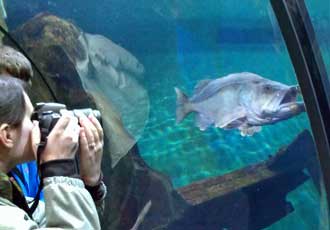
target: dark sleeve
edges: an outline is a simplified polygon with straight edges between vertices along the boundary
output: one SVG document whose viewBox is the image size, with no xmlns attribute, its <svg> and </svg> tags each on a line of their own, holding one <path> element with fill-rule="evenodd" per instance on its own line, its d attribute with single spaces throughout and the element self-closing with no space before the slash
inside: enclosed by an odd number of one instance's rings
<svg viewBox="0 0 330 230">
<path fill-rule="evenodd" d="M 94 186 L 89 186 L 85 185 L 85 188 L 88 190 L 92 197 L 94 201 L 99 201 L 104 199 L 107 193 L 107 188 L 103 181 L 100 181 L 98 185 Z"/>
<path fill-rule="evenodd" d="M 76 163 L 74 159 L 61 159 L 59 160 L 54 160 L 43 163 L 40 166 L 41 177 L 42 179 L 47 177 L 60 176 L 79 178 L 78 169 L 77 171 Z"/>
</svg>

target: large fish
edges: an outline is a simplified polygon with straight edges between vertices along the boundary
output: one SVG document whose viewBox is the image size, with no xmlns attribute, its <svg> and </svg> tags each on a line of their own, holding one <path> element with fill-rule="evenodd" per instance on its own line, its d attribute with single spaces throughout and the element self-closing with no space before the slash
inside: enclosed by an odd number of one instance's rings
<svg viewBox="0 0 330 230">
<path fill-rule="evenodd" d="M 300 91 L 298 86 L 288 86 L 284 84 L 264 78 L 256 74 L 247 72 L 230 74 L 224 77 L 212 80 L 203 80 L 196 85 L 193 96 L 189 98 L 177 88 L 175 88 L 177 98 L 176 119 L 177 123 L 181 122 L 190 112 L 196 112 L 196 126 L 203 131 L 212 125 L 225 129 L 239 129 L 242 136 L 250 136 L 261 130 L 261 126 L 288 119 L 305 111 L 304 102 L 297 102 L 297 97 Z"/>
</svg>

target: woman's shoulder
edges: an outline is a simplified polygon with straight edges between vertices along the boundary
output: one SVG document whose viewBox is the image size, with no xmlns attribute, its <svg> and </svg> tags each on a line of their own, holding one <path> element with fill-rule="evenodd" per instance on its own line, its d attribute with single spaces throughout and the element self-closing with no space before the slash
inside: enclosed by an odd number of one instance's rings
<svg viewBox="0 0 330 230">
<path fill-rule="evenodd" d="M 0 197 L 0 214 L 1 218 L 0 223 L 0 229 L 28 229 L 36 228 L 39 226 L 32 220 L 31 220 L 27 213 L 23 210 L 18 207 L 7 199 Z"/>
</svg>

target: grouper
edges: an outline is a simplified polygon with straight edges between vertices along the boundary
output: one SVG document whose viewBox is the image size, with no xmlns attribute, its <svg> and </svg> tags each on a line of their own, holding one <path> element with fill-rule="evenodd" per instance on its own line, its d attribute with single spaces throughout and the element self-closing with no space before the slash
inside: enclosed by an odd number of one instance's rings
<svg viewBox="0 0 330 230">
<path fill-rule="evenodd" d="M 256 74 L 247 72 L 235 73 L 219 78 L 210 80 L 203 80 L 198 83 L 195 88 L 192 97 L 188 98 L 179 88 L 174 88 L 177 96 L 176 111 L 176 122 L 179 123 L 191 112 L 196 112 L 195 124 L 202 132 L 211 126 L 224 129 L 239 129 L 241 136 L 251 136 L 255 133 L 260 131 L 262 126 L 271 124 L 291 118 L 305 111 L 304 103 L 297 101 L 297 96 L 301 93 L 298 85 L 291 86 L 264 78 Z"/>
</svg>

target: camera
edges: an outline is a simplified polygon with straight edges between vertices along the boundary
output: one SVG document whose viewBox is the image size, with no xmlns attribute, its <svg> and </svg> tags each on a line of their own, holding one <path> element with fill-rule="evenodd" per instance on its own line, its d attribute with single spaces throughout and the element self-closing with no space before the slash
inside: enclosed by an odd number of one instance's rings
<svg viewBox="0 0 330 230">
<path fill-rule="evenodd" d="M 40 102 L 42 103 L 37 103 L 31 117 L 31 120 L 35 120 L 39 121 L 39 126 L 41 133 L 41 142 L 46 142 L 46 139 L 49 134 L 56 124 L 62 115 L 61 114 L 61 110 L 66 110 L 66 105 L 58 103 L 48 103 Z M 81 114 L 84 114 L 85 116 L 94 115 L 102 125 L 101 119 L 101 115 L 100 111 L 91 109 L 92 108 L 82 108 L 84 109 L 80 109 L 68 110 L 68 113 L 78 118 Z"/>
</svg>

